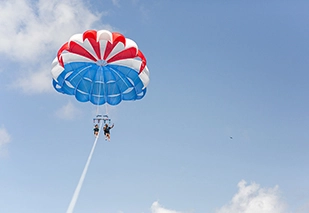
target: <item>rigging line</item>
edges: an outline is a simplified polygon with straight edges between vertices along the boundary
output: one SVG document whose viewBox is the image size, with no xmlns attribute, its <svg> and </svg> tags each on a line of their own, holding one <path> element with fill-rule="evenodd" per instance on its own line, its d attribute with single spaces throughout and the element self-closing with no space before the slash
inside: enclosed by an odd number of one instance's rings
<svg viewBox="0 0 309 213">
<path fill-rule="evenodd" d="M 95 140 L 88 158 L 81 176 L 79 180 L 78 185 L 77 185 L 70 203 L 66 213 L 73 213 L 73 211 L 81 189 L 86 175 L 87 173 L 88 168 L 97 143 L 99 137 L 100 131 L 95 139 Z M 102 124 L 103 122 L 102 122 L 99 127 L 101 130 Z"/>
<path fill-rule="evenodd" d="M 105 114 L 108 115 L 108 103 L 106 103 L 105 106 Z"/>
<path fill-rule="evenodd" d="M 101 66 L 99 66 L 99 70 L 98 68 L 97 73 L 98 71 L 100 72 L 99 87 L 98 102 L 96 108 L 96 112 L 97 116 L 99 113 L 100 101 L 101 89 L 101 85 L 103 81 L 103 88 L 104 86 L 104 79 L 101 78 L 104 77 L 103 74 L 103 67 Z M 104 93 L 105 95 L 105 90 Z"/>
<path fill-rule="evenodd" d="M 103 77 L 103 87 L 104 93 L 105 105 L 104 103 L 105 107 L 105 114 L 108 115 L 108 107 L 107 109 L 108 105 L 107 98 L 108 94 L 107 89 L 107 85 L 106 87 L 107 82 L 105 78 L 104 73 L 105 71 L 103 67 L 102 68 L 102 72 L 101 77 Z"/>
</svg>

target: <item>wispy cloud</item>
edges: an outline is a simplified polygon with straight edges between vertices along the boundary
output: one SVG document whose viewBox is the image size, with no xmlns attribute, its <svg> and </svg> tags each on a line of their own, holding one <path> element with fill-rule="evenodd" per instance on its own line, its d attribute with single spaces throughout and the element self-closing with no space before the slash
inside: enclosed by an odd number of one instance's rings
<svg viewBox="0 0 309 213">
<path fill-rule="evenodd" d="M 119 7 L 120 7 L 120 0 L 112 0 L 113 5 Z"/>
<path fill-rule="evenodd" d="M 95 28 L 96 23 L 100 21 L 102 14 L 93 14 L 87 6 L 85 2 L 81 0 L 61 0 L 47 1 L 43 0 L 33 1 L 5 0 L 0 3 L 0 54 L 4 55 L 14 63 L 18 62 L 25 68 L 20 71 L 21 77 L 14 83 L 14 87 L 20 88 L 29 93 L 47 92 L 50 88 L 50 81 L 47 82 L 48 76 L 50 72 L 51 63 L 55 56 L 58 49 L 63 43 L 69 39 L 71 35 L 82 32 L 88 29 Z M 106 25 L 108 29 L 111 26 Z"/>
<path fill-rule="evenodd" d="M 181 213 L 181 212 L 173 210 L 167 209 L 160 205 L 158 201 L 157 201 L 153 203 L 151 207 L 151 213 Z"/>
<path fill-rule="evenodd" d="M 81 114 L 81 111 L 77 108 L 70 102 L 67 103 L 67 104 L 62 107 L 57 111 L 56 112 L 56 116 L 62 119 L 69 120 L 75 119 L 73 118 Z"/>
<path fill-rule="evenodd" d="M 8 152 L 6 145 L 11 142 L 11 137 L 8 132 L 4 127 L 0 127 L 0 156 L 5 156 L 9 153 Z"/>
<path fill-rule="evenodd" d="M 243 180 L 238 183 L 238 191 L 233 197 L 231 201 L 226 205 L 215 212 L 218 213 L 286 213 L 286 204 L 282 201 L 277 185 L 273 188 L 261 188 L 257 183 L 252 183 L 248 185 L 244 180 Z"/>
<path fill-rule="evenodd" d="M 47 66 L 42 64 L 38 64 L 37 66 L 39 71 L 35 71 L 29 70 L 24 73 L 20 73 L 20 77 L 10 84 L 10 87 L 18 89 L 19 88 L 25 93 L 27 94 L 38 93 L 48 92 L 53 90 L 52 85 L 51 76 L 47 69 Z"/>
</svg>

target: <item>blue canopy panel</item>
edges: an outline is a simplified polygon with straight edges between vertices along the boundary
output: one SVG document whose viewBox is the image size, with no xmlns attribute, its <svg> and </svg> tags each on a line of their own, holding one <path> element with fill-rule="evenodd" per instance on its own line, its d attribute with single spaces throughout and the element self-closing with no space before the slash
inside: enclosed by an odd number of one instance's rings
<svg viewBox="0 0 309 213">
<path fill-rule="evenodd" d="M 75 95 L 76 99 L 81 102 L 90 102 L 96 105 L 101 105 L 107 103 L 111 105 L 118 105 L 122 100 L 129 101 L 142 99 L 146 93 L 146 88 L 143 89 L 144 85 L 138 75 L 138 72 L 129 67 L 118 65 L 109 64 L 105 66 L 101 66 L 94 63 L 86 62 L 72 62 L 65 65 L 63 72 L 58 76 L 57 81 L 53 80 L 53 86 L 58 92 L 70 95 Z"/>
</svg>

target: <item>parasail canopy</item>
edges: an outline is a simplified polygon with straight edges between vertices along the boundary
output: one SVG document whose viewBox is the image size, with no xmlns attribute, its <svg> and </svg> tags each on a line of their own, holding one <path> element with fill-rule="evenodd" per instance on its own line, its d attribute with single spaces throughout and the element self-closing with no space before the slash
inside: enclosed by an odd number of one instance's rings
<svg viewBox="0 0 309 213">
<path fill-rule="evenodd" d="M 130 101 L 142 99 L 145 95 L 149 80 L 149 71 L 146 64 L 146 58 L 133 40 L 126 38 L 120 33 L 103 30 L 97 31 L 93 30 L 89 30 L 81 34 L 75 34 L 60 48 L 56 57 L 52 63 L 52 69 L 53 85 L 56 91 L 69 95 L 74 95 L 79 102 L 90 102 L 96 105 L 101 105 L 107 103 L 111 105 L 116 105 L 123 101 Z"/>
</svg>

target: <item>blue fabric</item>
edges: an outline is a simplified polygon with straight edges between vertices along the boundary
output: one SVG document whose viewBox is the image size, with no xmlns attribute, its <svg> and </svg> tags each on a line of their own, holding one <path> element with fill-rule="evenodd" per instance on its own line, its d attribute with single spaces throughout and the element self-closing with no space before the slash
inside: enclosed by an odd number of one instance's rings
<svg viewBox="0 0 309 213">
<path fill-rule="evenodd" d="M 146 88 L 143 89 L 144 86 L 138 75 L 138 72 L 129 67 L 109 64 L 105 66 L 100 66 L 94 63 L 80 62 L 75 62 L 64 65 L 64 71 L 58 76 L 57 81 L 53 80 L 53 86 L 58 92 L 70 95 L 75 95 L 76 99 L 81 102 L 90 102 L 96 105 L 101 105 L 107 103 L 111 105 L 117 105 L 123 100 L 128 101 L 142 99 L 146 93 Z"/>
</svg>

